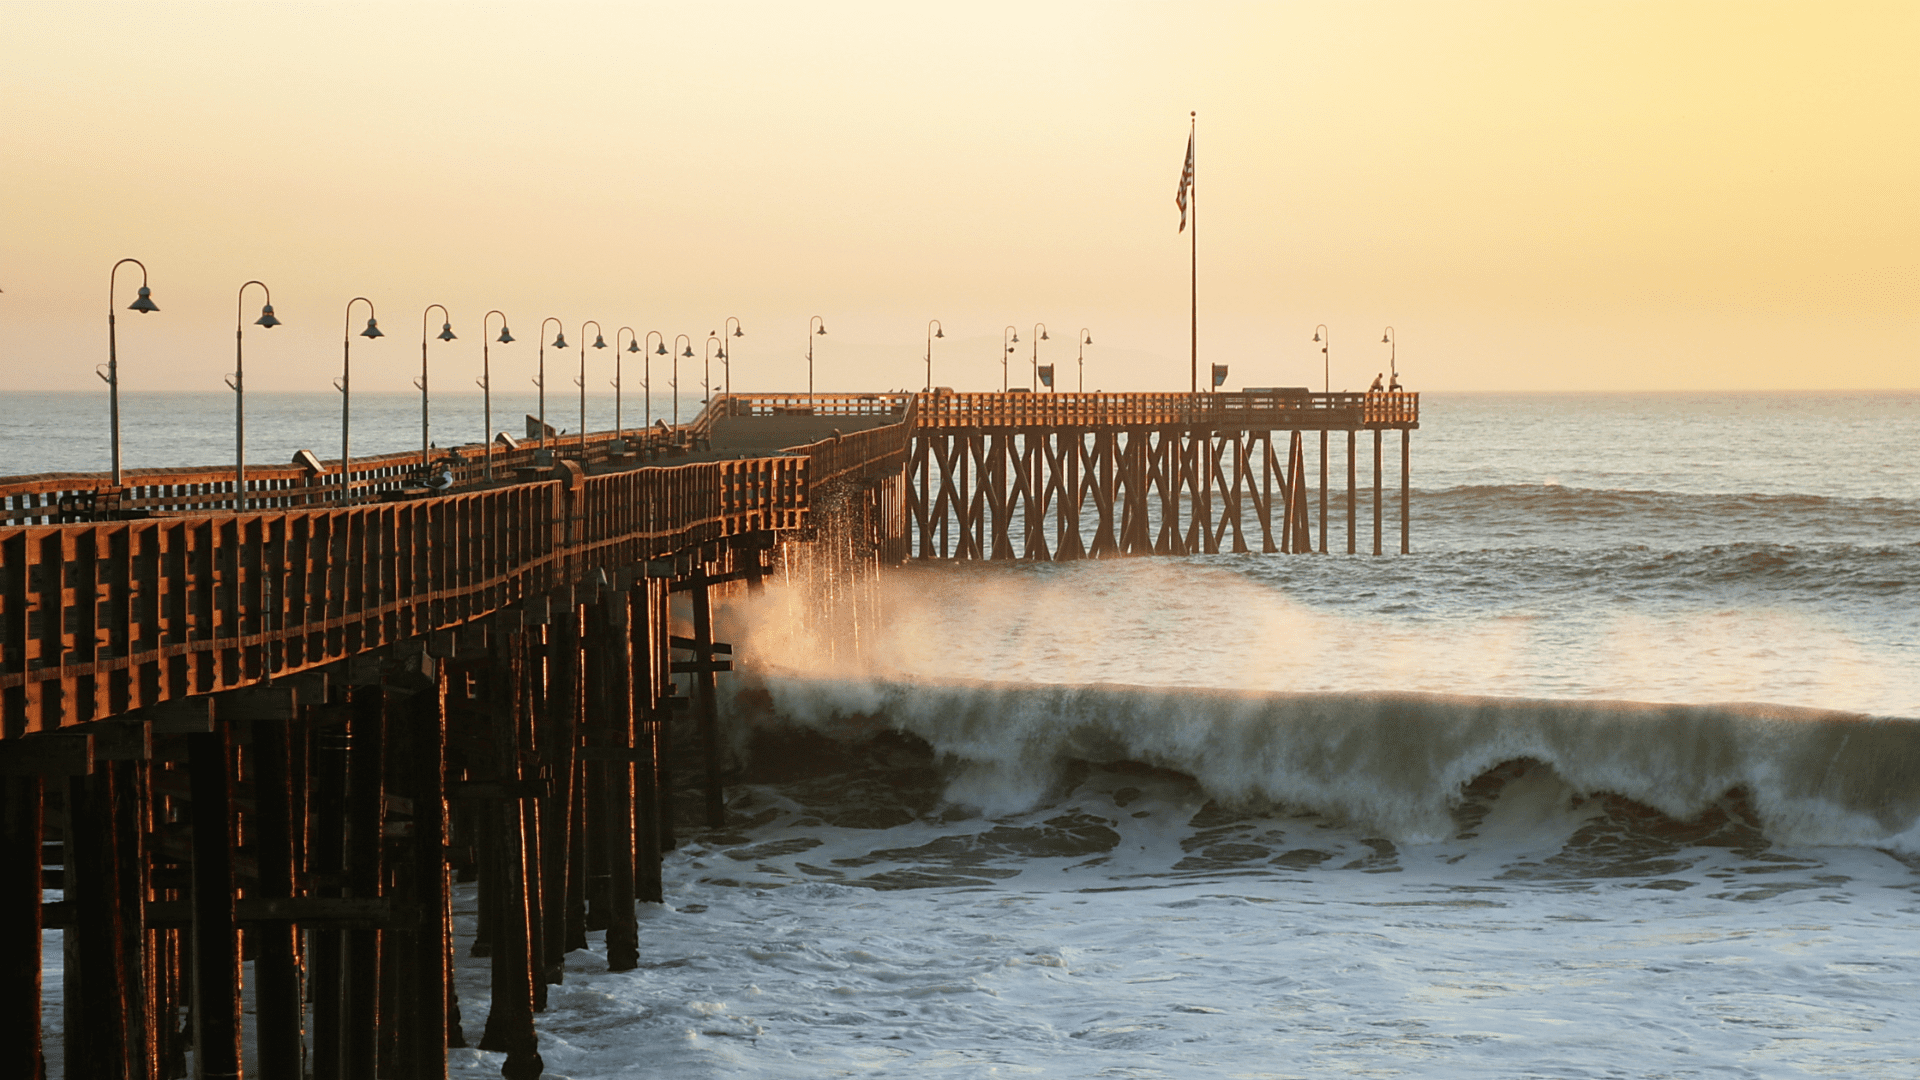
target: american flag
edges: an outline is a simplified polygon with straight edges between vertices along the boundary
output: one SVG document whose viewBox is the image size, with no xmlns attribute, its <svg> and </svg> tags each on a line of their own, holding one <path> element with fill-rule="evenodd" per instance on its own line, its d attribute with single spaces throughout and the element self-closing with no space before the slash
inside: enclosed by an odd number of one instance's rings
<svg viewBox="0 0 1920 1080">
<path fill-rule="evenodd" d="M 1187 224 L 1187 216 L 1189 192 L 1193 185 L 1194 173 L 1194 142 L 1191 133 L 1183 171 L 1176 197 L 1176 204 L 1182 213 L 1179 230 L 1183 232 Z"/>
</svg>

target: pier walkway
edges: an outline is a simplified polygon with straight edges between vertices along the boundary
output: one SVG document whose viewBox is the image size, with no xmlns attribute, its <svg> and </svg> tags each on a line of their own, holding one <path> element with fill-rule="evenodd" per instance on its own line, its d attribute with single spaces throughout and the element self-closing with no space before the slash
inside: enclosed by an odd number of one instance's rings
<svg viewBox="0 0 1920 1080">
<path fill-rule="evenodd" d="M 1407 435 L 1419 425 L 1417 394 L 917 394 L 731 395 L 683 426 L 355 459 L 248 468 L 239 492 L 231 468 L 128 470 L 117 488 L 102 474 L 0 478 L 0 1076 L 36 1076 L 41 1062 L 41 928 L 67 928 L 65 1075 L 160 1080 L 182 1075 L 190 1048 L 200 1076 L 237 1076 L 242 1058 L 240 971 L 249 960 L 258 1076 L 276 1078 L 441 1077 L 464 1024 L 447 973 L 455 944 L 490 959 L 494 986 L 480 1046 L 507 1051 L 505 1076 L 540 1076 L 534 1020 L 568 953 L 601 929 L 616 971 L 639 963 L 635 900 L 661 900 L 660 856 L 675 843 L 675 760 L 702 778 L 706 824 L 722 824 L 726 768 L 715 701 L 716 675 L 731 668 L 731 646 L 713 639 L 713 596 L 757 587 L 785 559 L 844 577 L 907 558 L 1046 559 L 1130 554 L 1312 550 L 1305 433 L 1319 432 L 1319 548 L 1327 550 L 1328 434 L 1347 432 L 1347 550 L 1355 551 L 1356 437 L 1373 432 L 1373 550 L 1380 551 L 1382 432 L 1400 430 L 1402 551 L 1407 550 Z M 449 876 L 479 881 L 479 939 L 452 941 Z"/>
</svg>

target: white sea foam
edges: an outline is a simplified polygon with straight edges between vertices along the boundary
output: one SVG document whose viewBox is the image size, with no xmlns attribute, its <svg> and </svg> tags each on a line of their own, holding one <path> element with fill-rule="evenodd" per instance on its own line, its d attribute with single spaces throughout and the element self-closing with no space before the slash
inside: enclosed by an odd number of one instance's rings
<svg viewBox="0 0 1920 1080">
<path fill-rule="evenodd" d="M 956 684 L 773 677 L 766 679 L 774 717 L 831 731 L 852 719 L 863 733 L 876 719 L 919 737 L 960 766 L 948 797 L 994 815 L 1027 810 L 1056 791 L 1066 763 L 1132 761 L 1189 774 L 1214 798 L 1236 805 L 1273 805 L 1339 816 L 1405 842 L 1434 842 L 1453 834 L 1452 812 L 1468 784 L 1505 761 L 1546 762 L 1574 793 L 1621 795 L 1682 821 L 1691 819 L 1729 792 L 1745 791 L 1770 835 L 1787 844 L 1900 844 L 1920 817 L 1920 722 L 1760 705 L 1703 706 L 1485 698 L 1419 694 L 1287 694 L 1137 687 Z"/>
</svg>

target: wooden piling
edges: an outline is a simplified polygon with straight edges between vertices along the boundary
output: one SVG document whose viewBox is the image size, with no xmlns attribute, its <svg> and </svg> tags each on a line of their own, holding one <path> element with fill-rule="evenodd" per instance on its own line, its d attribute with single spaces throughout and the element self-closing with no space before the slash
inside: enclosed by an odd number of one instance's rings
<svg viewBox="0 0 1920 1080">
<path fill-rule="evenodd" d="M 8 989 L 0 998 L 0 1075 L 31 1080 L 42 1075 L 42 921 L 41 906 L 42 884 L 43 785 L 40 775 L 24 772 L 0 773 L 0 869 L 0 985 Z"/>
<path fill-rule="evenodd" d="M 290 729 L 295 702 L 292 691 L 274 688 L 251 692 L 255 803 L 253 847 L 259 875 L 259 897 L 270 900 L 292 898 L 295 894 Z M 256 1053 L 261 1080 L 305 1080 L 305 1050 L 295 925 L 290 922 L 270 922 L 248 928 L 255 953 Z"/>
<path fill-rule="evenodd" d="M 196 1071 L 200 1080 L 238 1080 L 241 1068 L 241 977 L 236 925 L 232 844 L 231 778 L 227 727 L 220 725 L 213 732 L 188 734 L 192 827 L 192 1007 Z"/>
<path fill-rule="evenodd" d="M 1400 496 L 1401 526 L 1401 554 L 1410 554 L 1410 429 L 1401 428 L 1401 492 Z"/>
<path fill-rule="evenodd" d="M 385 867 L 387 688 L 379 682 L 353 688 L 347 792 L 348 854 L 346 879 L 352 898 L 374 900 L 384 896 Z M 378 1076 L 379 1034 L 382 1022 L 380 984 L 383 935 L 379 929 L 362 927 L 346 931 L 346 964 L 343 1045 L 343 1069 L 347 1078 Z"/>
<path fill-rule="evenodd" d="M 1372 431 L 1373 443 L 1373 489 L 1372 512 L 1373 534 L 1373 554 L 1377 556 L 1383 554 L 1382 535 L 1382 431 L 1376 428 Z"/>
<path fill-rule="evenodd" d="M 720 734 L 718 725 L 710 601 L 710 582 L 703 563 L 696 559 L 696 569 L 690 584 L 692 606 L 695 662 L 700 668 L 694 674 L 703 755 L 706 773 L 706 821 L 709 828 L 721 828 L 726 819 Z M 1005 543 L 1004 531 L 997 542 Z"/>
</svg>

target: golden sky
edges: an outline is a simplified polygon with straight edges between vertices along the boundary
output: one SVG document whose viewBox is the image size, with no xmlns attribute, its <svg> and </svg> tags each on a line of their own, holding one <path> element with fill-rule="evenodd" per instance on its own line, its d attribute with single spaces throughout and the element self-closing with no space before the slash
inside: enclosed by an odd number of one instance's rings
<svg viewBox="0 0 1920 1080">
<path fill-rule="evenodd" d="M 1382 328 L 1395 326 L 1409 388 L 1435 390 L 1883 388 L 1920 386 L 1920 62 L 1920 3 L 795 4 L 182 4 L 0 3 L 0 386 L 84 390 L 105 354 L 108 267 L 123 255 L 146 262 L 160 314 L 120 317 L 125 387 L 216 390 L 231 361 L 234 290 L 249 277 L 267 281 L 284 327 L 248 336 L 249 388 L 326 390 L 337 370 L 345 301 L 370 296 L 390 339 L 356 351 L 356 390 L 404 389 L 418 364 L 412 336 L 426 304 L 445 303 L 462 340 L 434 353 L 437 385 L 468 387 L 479 366 L 479 316 L 500 307 L 524 343 L 494 351 L 495 367 L 530 366 L 541 318 L 703 337 L 732 314 L 746 325 L 734 354 L 737 391 L 803 387 L 807 317 L 826 319 L 816 356 L 821 390 L 919 387 L 926 320 L 942 319 L 933 381 L 963 389 L 998 389 L 1001 328 L 1020 327 L 1014 382 L 1023 383 L 1034 322 L 1051 328 L 1038 359 L 1072 368 L 1075 330 L 1088 327 L 1087 389 L 1185 389 L 1188 378 L 1188 249 L 1173 201 L 1191 110 L 1198 111 L 1199 361 L 1231 364 L 1230 385 L 1321 385 L 1315 325 L 1330 326 L 1332 388 L 1361 388 L 1388 363 Z M 122 271 L 120 309 L 139 282 Z"/>
</svg>

